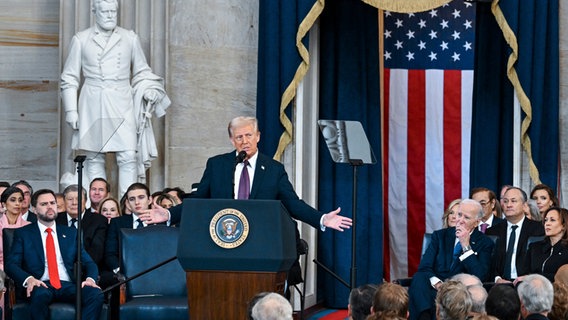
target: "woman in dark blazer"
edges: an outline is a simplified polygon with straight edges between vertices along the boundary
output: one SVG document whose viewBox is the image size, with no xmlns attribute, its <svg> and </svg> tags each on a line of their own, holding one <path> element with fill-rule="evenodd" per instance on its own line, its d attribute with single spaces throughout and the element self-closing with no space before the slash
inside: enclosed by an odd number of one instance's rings
<svg viewBox="0 0 568 320">
<path fill-rule="evenodd" d="M 544 213 L 543 220 L 545 231 L 545 238 L 530 245 L 528 252 L 528 260 L 531 273 L 537 273 L 543 275 L 552 282 L 554 281 L 554 276 L 559 268 L 563 265 L 568 263 L 568 210 L 563 208 L 555 207 L 551 207 Z"/>
</svg>

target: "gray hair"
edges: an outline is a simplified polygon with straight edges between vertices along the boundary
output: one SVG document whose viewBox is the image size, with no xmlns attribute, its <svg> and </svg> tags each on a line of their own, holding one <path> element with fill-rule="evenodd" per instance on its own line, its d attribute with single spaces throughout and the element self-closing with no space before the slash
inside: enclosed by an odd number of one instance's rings
<svg viewBox="0 0 568 320">
<path fill-rule="evenodd" d="M 536 203 L 536 200 L 532 199 L 528 199 L 527 202 L 529 208 L 530 214 L 530 219 L 533 220 L 538 221 L 542 221 L 542 216 Z"/>
<path fill-rule="evenodd" d="M 438 316 L 438 319 L 445 320 L 465 320 L 468 316 L 472 309 L 472 304 L 473 304 L 471 296 L 465 285 L 458 281 L 454 280 L 448 280 L 441 285 L 436 297 L 436 304 Z"/>
<path fill-rule="evenodd" d="M 293 311 L 290 302 L 281 295 L 276 293 L 269 293 L 264 297 L 259 300 L 254 306 L 252 310 L 252 316 L 253 320 L 293 320 L 292 315 Z"/>
<path fill-rule="evenodd" d="M 240 116 L 235 118 L 233 118 L 229 123 L 228 128 L 228 132 L 230 139 L 233 135 L 233 131 L 235 128 L 239 128 L 248 125 L 252 125 L 254 130 L 254 132 L 258 132 L 258 119 L 254 117 Z"/>
<path fill-rule="evenodd" d="M 466 287 L 471 296 L 472 300 L 472 309 L 471 311 L 478 314 L 485 313 L 485 303 L 487 299 L 488 295 L 488 294 L 485 288 L 481 285 L 471 285 Z"/>
<path fill-rule="evenodd" d="M 471 274 L 464 273 L 460 273 L 451 277 L 452 280 L 456 280 L 462 283 L 468 287 L 474 285 L 478 285 L 482 286 L 482 283 L 480 279 L 476 276 Z"/>
<path fill-rule="evenodd" d="M 478 201 L 471 199 L 463 199 L 460 204 L 472 205 L 474 206 L 477 213 L 477 219 L 481 219 L 482 218 L 484 214 L 483 209 L 481 205 Z"/>
<path fill-rule="evenodd" d="M 552 309 L 554 291 L 552 284 L 548 279 L 541 275 L 537 274 L 531 274 L 524 277 L 523 281 L 519 285 L 517 289 L 521 303 L 530 314 L 548 312 Z"/>
<path fill-rule="evenodd" d="M 73 184 L 66 187 L 63 192 L 64 196 L 66 196 L 71 192 L 79 192 L 79 186 L 77 184 Z M 87 192 L 82 186 L 80 189 L 82 190 L 83 196 L 83 200 L 87 200 Z"/>
</svg>

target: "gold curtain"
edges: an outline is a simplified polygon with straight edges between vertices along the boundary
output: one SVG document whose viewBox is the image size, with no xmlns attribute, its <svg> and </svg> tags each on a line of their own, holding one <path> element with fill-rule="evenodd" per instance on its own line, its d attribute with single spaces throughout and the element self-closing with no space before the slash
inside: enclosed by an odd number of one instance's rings
<svg viewBox="0 0 568 320">
<path fill-rule="evenodd" d="M 400 13 L 408 13 L 421 12 L 433 9 L 441 6 L 453 0 L 361 0 L 370 5 L 382 10 Z"/>
</svg>

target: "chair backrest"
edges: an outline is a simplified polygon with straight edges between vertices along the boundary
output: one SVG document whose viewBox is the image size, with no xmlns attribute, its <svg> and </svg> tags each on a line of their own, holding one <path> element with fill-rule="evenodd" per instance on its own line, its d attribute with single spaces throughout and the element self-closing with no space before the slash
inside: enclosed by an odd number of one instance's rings
<svg viewBox="0 0 568 320">
<path fill-rule="evenodd" d="M 526 250 L 528 251 L 529 248 L 532 243 L 538 242 L 544 239 L 546 237 L 543 235 L 541 236 L 530 236 L 527 240 L 527 245 Z"/>
<path fill-rule="evenodd" d="M 128 278 L 133 276 L 171 258 L 176 256 L 179 233 L 179 228 L 158 225 L 156 226 L 150 226 L 140 229 L 121 229 L 120 239 L 121 241 L 121 272 Z M 177 259 L 170 262 L 127 283 L 127 300 L 133 297 L 140 296 L 183 296 L 187 294 L 186 283 L 186 274 Z"/>
<path fill-rule="evenodd" d="M 422 253 L 421 253 L 423 256 L 427 249 L 430 244 L 431 240 L 431 233 L 425 233 L 424 235 L 422 247 Z"/>
</svg>

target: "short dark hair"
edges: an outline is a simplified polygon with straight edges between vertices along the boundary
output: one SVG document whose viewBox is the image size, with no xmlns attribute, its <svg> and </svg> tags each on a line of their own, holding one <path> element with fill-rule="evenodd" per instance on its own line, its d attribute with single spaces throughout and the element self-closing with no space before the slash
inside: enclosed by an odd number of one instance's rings
<svg viewBox="0 0 568 320">
<path fill-rule="evenodd" d="M 30 190 L 30 194 L 33 194 L 34 192 L 32 187 L 27 181 L 23 180 L 19 180 L 19 181 L 13 183 L 12 186 L 24 185 L 25 186 Z"/>
<path fill-rule="evenodd" d="M 176 192 L 179 199 L 183 199 L 185 196 L 185 191 L 179 187 L 167 187 L 169 188 L 165 188 L 162 192 L 164 193 L 168 193 L 172 191 L 174 191 Z"/>
<path fill-rule="evenodd" d="M 89 185 L 89 189 L 92 188 L 93 183 L 97 181 L 100 181 L 105 183 L 105 186 L 107 193 L 110 193 L 111 189 L 110 183 L 105 179 L 101 177 L 97 177 L 99 178 L 94 178 L 90 183 Z"/>
<path fill-rule="evenodd" d="M 137 182 L 132 184 L 131 184 L 126 191 L 125 194 L 126 196 L 130 191 L 137 190 L 144 190 L 146 191 L 146 195 L 149 197 L 151 196 L 150 191 L 147 185 L 142 183 Z"/>
<path fill-rule="evenodd" d="M 20 193 L 24 198 L 24 194 L 23 191 L 19 188 L 15 186 L 10 186 L 1 194 L 0 198 L 0 202 L 2 203 L 6 203 L 6 202 L 11 195 L 15 193 Z"/>
<path fill-rule="evenodd" d="M 357 320 L 365 320 L 370 313 L 370 310 L 373 305 L 373 301 L 375 294 L 377 290 L 377 286 L 373 284 L 366 284 L 353 289 L 352 289 L 349 296 L 349 302 L 351 313 L 352 319 Z"/>
<path fill-rule="evenodd" d="M 489 290 L 485 305 L 486 313 L 496 317 L 501 320 L 518 320 L 519 318 L 521 306 L 519 297 L 517 292 L 510 284 L 496 284 Z"/>
<path fill-rule="evenodd" d="M 56 198 L 55 192 L 49 189 L 41 189 L 32 194 L 31 203 L 32 207 L 35 207 L 37 204 L 38 197 L 45 194 L 52 194 L 55 200 Z"/>
</svg>

